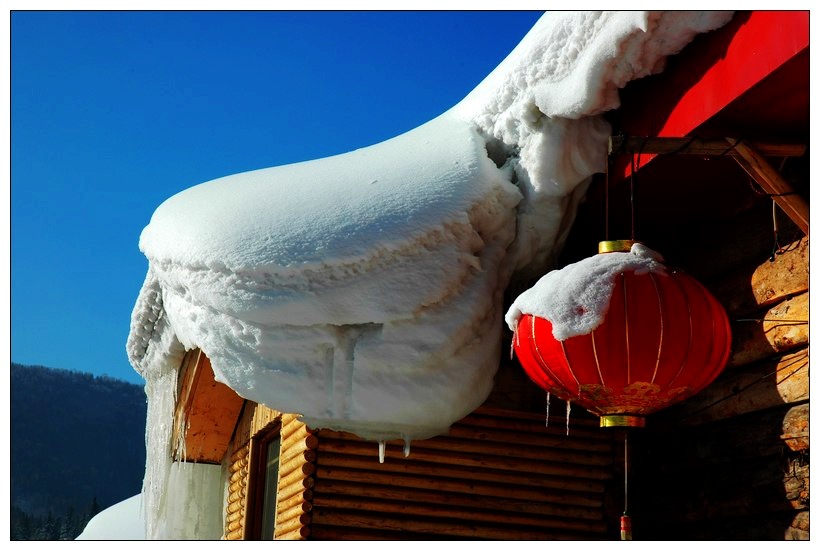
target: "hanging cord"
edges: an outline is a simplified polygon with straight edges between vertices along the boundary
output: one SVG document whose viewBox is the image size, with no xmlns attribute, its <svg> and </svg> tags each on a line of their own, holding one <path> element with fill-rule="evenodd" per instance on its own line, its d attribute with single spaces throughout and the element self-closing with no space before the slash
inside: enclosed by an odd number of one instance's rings
<svg viewBox="0 0 820 551">
<path fill-rule="evenodd" d="M 631 155 L 630 193 L 631 228 L 631 240 L 636 241 L 635 206 L 635 197 L 636 175 L 636 163 L 635 152 L 633 151 Z M 643 154 L 643 150 L 647 140 L 643 140 L 638 151 L 638 158 L 639 162 Z"/>
<path fill-rule="evenodd" d="M 623 513 L 620 519 L 620 539 L 623 541 L 632 540 L 632 530 L 631 519 L 628 514 L 628 473 L 629 469 L 628 454 L 629 443 L 628 442 L 628 432 L 624 432 L 624 508 Z"/>
<path fill-rule="evenodd" d="M 774 198 L 772 198 L 772 211 L 773 233 L 773 249 L 769 261 L 774 262 L 777 255 L 783 254 L 785 252 L 779 240 L 779 232 L 777 220 L 777 204 Z M 782 173 L 787 159 L 788 158 L 784 157 L 779 168 L 779 173 Z"/>
<path fill-rule="evenodd" d="M 606 165 L 605 170 L 605 240 L 609 241 L 609 174 L 610 166 L 609 168 L 610 160 L 609 155 L 607 155 Z"/>
<path fill-rule="evenodd" d="M 773 233 L 773 247 L 771 255 L 769 259 L 770 262 L 775 262 L 776 256 L 782 254 L 783 254 L 784 250 L 779 240 L 779 233 L 777 219 L 777 203 L 772 199 L 772 211 Z"/>
<path fill-rule="evenodd" d="M 635 163 L 635 155 L 633 151 L 631 158 L 630 190 L 630 199 L 631 221 L 631 238 L 634 242 L 635 238 L 635 218 L 634 195 L 634 185 L 636 164 Z"/>
</svg>

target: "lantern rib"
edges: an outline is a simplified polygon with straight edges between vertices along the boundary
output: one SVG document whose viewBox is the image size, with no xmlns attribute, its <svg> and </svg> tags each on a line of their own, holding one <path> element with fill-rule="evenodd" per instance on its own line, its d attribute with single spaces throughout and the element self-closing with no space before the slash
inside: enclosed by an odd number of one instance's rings
<svg viewBox="0 0 820 551">
<path fill-rule="evenodd" d="M 621 275 L 624 299 L 624 319 L 625 333 L 626 355 L 626 369 L 627 373 L 626 386 L 631 385 L 631 360 L 630 355 L 629 332 L 628 300 L 627 285 L 627 279 L 623 272 Z"/>
<path fill-rule="evenodd" d="M 663 346 L 664 328 L 664 314 L 663 301 L 655 275 L 651 272 L 649 272 L 649 276 L 655 290 L 658 303 L 660 322 L 660 332 L 658 344 L 658 353 L 655 368 L 650 383 L 654 384 L 660 368 L 660 359 Z"/>
<path fill-rule="evenodd" d="M 677 278 L 672 277 L 670 279 L 678 288 L 684 297 L 684 301 L 686 305 L 689 322 L 689 341 L 686 349 L 686 353 L 684 354 L 677 372 L 667 385 L 670 389 L 675 381 L 683 371 L 688 360 L 688 356 L 692 346 L 692 342 L 694 331 L 692 314 L 689 302 L 689 298 L 688 294 L 681 283 Z"/>
<path fill-rule="evenodd" d="M 544 359 L 538 346 L 538 341 L 536 337 L 535 324 L 535 317 L 533 317 L 531 324 L 532 342 L 542 368 L 547 372 L 552 382 L 556 384 L 564 384 L 551 370 L 548 364 Z M 563 349 L 563 342 L 559 341 L 562 347 Z"/>
<path fill-rule="evenodd" d="M 603 374 L 597 352 L 597 348 L 595 340 L 595 329 L 590 333 L 591 341 L 592 345 L 593 355 L 595 359 L 596 367 L 599 377 L 600 382 L 602 387 L 606 386 L 603 376 Z"/>
<path fill-rule="evenodd" d="M 569 361 L 563 341 L 559 341 L 566 364 L 569 368 L 569 372 L 572 376 L 575 382 L 577 389 L 578 396 L 580 399 L 581 390 L 581 386 L 575 374 Z"/>
<path fill-rule="evenodd" d="M 716 331 L 716 317 L 713 312 L 714 308 L 713 300 L 711 298 L 708 291 L 698 282 L 694 281 L 692 287 L 696 288 L 696 293 L 699 294 L 706 306 L 710 314 L 711 327 L 708 334 L 712 337 L 708 341 L 708 345 L 706 358 L 711 360 L 715 351 L 716 345 L 716 341 L 715 337 Z"/>
</svg>

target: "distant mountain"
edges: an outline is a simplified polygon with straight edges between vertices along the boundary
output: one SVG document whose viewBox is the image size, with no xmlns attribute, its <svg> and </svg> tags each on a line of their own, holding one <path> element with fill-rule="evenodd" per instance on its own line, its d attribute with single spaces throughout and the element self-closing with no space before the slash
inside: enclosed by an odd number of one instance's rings
<svg viewBox="0 0 820 551">
<path fill-rule="evenodd" d="M 77 535 L 90 515 L 140 492 L 145 464 L 145 440 L 146 400 L 143 387 L 108 377 L 37 366 L 26 366 L 11 363 L 11 481 L 12 539 L 72 539 Z"/>
</svg>

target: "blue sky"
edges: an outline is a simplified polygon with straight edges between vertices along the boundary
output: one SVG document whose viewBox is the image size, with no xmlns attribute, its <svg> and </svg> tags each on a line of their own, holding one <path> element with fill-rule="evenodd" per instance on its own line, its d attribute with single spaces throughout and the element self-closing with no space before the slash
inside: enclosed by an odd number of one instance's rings
<svg viewBox="0 0 820 551">
<path fill-rule="evenodd" d="M 420 125 L 457 103 L 512 50 L 540 16 L 539 12 L 224 12 L 13 12 L 11 16 L 11 361 L 103 374 L 139 383 L 143 381 L 127 362 L 125 347 L 131 312 L 147 269 L 147 261 L 138 248 L 139 234 L 160 202 L 189 186 L 233 173 L 318 158 L 377 143 Z"/>
</svg>

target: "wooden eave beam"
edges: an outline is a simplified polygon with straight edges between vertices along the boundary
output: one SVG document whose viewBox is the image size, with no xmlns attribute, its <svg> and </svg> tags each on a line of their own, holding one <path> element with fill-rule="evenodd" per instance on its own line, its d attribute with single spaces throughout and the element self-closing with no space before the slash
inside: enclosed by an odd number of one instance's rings
<svg viewBox="0 0 820 551">
<path fill-rule="evenodd" d="M 759 155 L 775 157 L 799 157 L 806 153 L 807 145 L 798 143 L 777 143 L 754 141 L 747 142 L 726 138 L 656 137 L 628 136 L 611 136 L 609 142 L 609 154 L 679 154 L 703 156 L 726 156 L 737 157 L 741 155 L 738 149 L 738 144 L 745 144 L 745 148 L 752 147 Z"/>
<path fill-rule="evenodd" d="M 734 159 L 764 191 L 768 193 L 789 218 L 808 236 L 809 230 L 809 205 L 766 159 L 766 157 L 796 157 L 804 155 L 808 147 L 804 144 L 792 143 L 772 143 L 742 140 L 733 138 L 722 138 L 708 139 L 684 137 L 658 137 L 612 136 L 609 141 L 609 155 L 623 154 L 721 156 L 728 156 Z"/>
<path fill-rule="evenodd" d="M 221 462 L 228 448 L 233 431 L 240 414 L 244 400 L 229 387 L 216 381 L 210 362 L 206 355 L 199 350 L 192 350 L 187 353 L 181 366 L 179 391 L 175 411 L 173 435 L 174 449 L 174 457 L 190 461 L 217 464 Z M 184 442 L 184 451 L 178 448 L 180 442 Z"/>
</svg>

